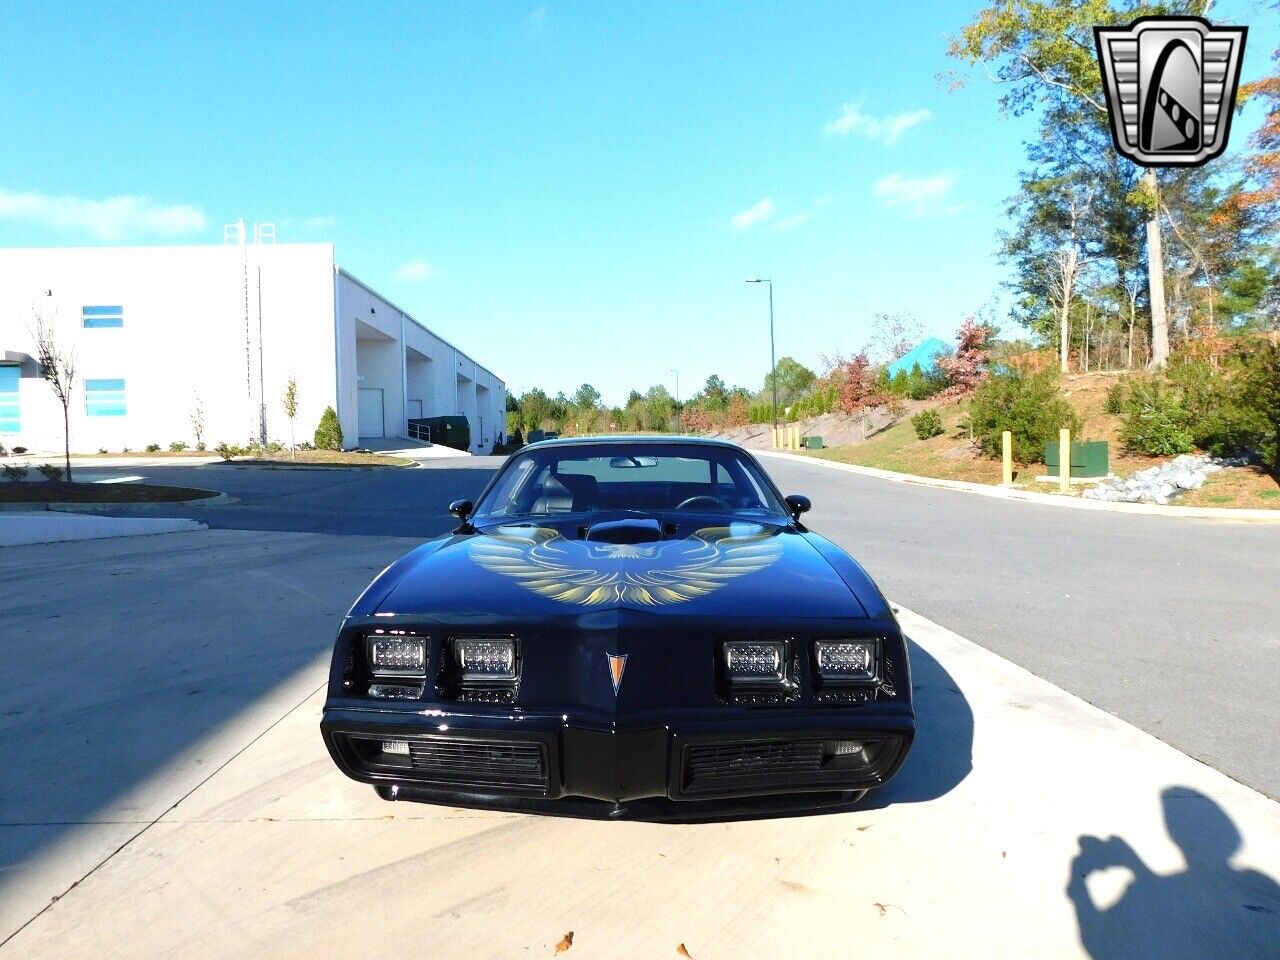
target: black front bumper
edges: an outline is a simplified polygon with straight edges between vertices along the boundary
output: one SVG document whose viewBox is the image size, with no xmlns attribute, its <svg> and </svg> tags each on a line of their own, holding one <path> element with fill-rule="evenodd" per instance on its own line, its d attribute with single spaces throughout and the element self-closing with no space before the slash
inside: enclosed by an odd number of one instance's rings
<svg viewBox="0 0 1280 960">
<path fill-rule="evenodd" d="M 446 715 L 329 707 L 320 726 L 331 757 L 348 777 L 377 786 L 383 795 L 462 806 L 615 816 L 672 813 L 685 816 L 708 811 L 732 813 L 742 808 L 770 812 L 840 803 L 888 781 L 904 761 L 915 730 L 910 710 L 857 711 L 859 715 L 805 714 L 729 726 L 723 722 L 687 717 L 660 724 L 606 725 L 577 722 L 567 714 L 551 717 Z M 408 744 L 408 755 L 383 753 L 381 745 L 390 739 Z"/>
</svg>

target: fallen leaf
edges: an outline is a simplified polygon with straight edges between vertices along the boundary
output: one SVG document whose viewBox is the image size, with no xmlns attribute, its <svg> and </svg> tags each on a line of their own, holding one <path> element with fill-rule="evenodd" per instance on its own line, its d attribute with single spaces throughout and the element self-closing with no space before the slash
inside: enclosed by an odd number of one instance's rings
<svg viewBox="0 0 1280 960">
<path fill-rule="evenodd" d="M 569 930 L 556 945 L 554 953 L 559 954 L 568 950 L 573 945 L 574 932 Z"/>
<path fill-rule="evenodd" d="M 856 828 L 858 832 L 862 832 L 870 828 L 870 824 L 862 826 Z"/>
<path fill-rule="evenodd" d="M 794 881 L 779 879 L 777 882 L 790 892 L 797 893 L 804 893 L 808 892 L 808 888 L 802 883 Z"/>
<path fill-rule="evenodd" d="M 894 904 L 885 904 L 876 902 L 871 904 L 878 909 L 881 917 L 885 916 L 887 909 L 892 908 L 897 910 L 905 916 L 907 915 L 905 910 L 899 906 Z"/>
<path fill-rule="evenodd" d="M 677 954 L 692 960 L 691 954 L 689 952 L 684 943 L 679 943 L 676 949 Z"/>
<path fill-rule="evenodd" d="M 1002 859 L 1007 859 L 1007 850 L 1002 850 Z"/>
</svg>

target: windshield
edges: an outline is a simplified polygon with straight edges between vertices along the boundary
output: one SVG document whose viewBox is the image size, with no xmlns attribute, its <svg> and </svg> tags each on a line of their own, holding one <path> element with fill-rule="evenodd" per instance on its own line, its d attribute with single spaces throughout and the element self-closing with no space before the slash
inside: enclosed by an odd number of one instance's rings
<svg viewBox="0 0 1280 960">
<path fill-rule="evenodd" d="M 708 445 L 621 443 L 555 447 L 531 450 L 514 456 L 482 499 L 475 513 L 475 521 L 615 512 L 661 514 L 674 512 L 713 513 L 746 519 L 787 518 L 787 512 L 771 483 L 755 463 L 736 449 Z"/>
</svg>

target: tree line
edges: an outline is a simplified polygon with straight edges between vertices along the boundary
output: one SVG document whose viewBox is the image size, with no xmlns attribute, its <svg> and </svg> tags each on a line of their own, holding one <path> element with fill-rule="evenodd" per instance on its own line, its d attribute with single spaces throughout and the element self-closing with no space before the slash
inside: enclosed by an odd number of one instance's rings
<svg viewBox="0 0 1280 960">
<path fill-rule="evenodd" d="M 1243 157 L 1195 168 L 1143 169 L 1117 154 L 1112 141 L 1092 34 L 1094 25 L 1126 24 L 1142 15 L 1206 15 L 1210 3 L 1114 3 L 1103 0 L 1020 2 L 998 2 L 982 8 L 949 47 L 953 58 L 994 68 L 995 79 L 1007 87 L 1000 104 L 1008 113 L 1038 116 L 1039 134 L 1029 143 L 1018 189 L 1007 204 L 1011 226 L 1000 238 L 999 254 L 1011 269 L 1015 321 L 1026 327 L 1040 344 L 1056 349 L 1060 371 L 1164 366 L 1178 346 L 1220 356 L 1230 348 L 1229 339 L 1280 327 L 1280 72 L 1242 85 L 1239 100 L 1261 102 L 1268 110 L 1262 127 L 1249 137 Z"/>
</svg>

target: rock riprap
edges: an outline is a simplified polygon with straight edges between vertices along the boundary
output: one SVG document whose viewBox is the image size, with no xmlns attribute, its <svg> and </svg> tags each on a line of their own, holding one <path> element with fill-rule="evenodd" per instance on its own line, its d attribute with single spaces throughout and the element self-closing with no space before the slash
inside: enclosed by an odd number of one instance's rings
<svg viewBox="0 0 1280 960">
<path fill-rule="evenodd" d="M 1205 455 L 1191 455 L 1183 454 L 1166 463 L 1139 471 L 1126 478 L 1110 476 L 1082 494 L 1083 498 L 1115 502 L 1143 502 L 1166 504 L 1185 491 L 1199 489 L 1210 475 L 1227 467 L 1242 466 L 1249 462 L 1243 458 L 1216 458 Z"/>
</svg>

